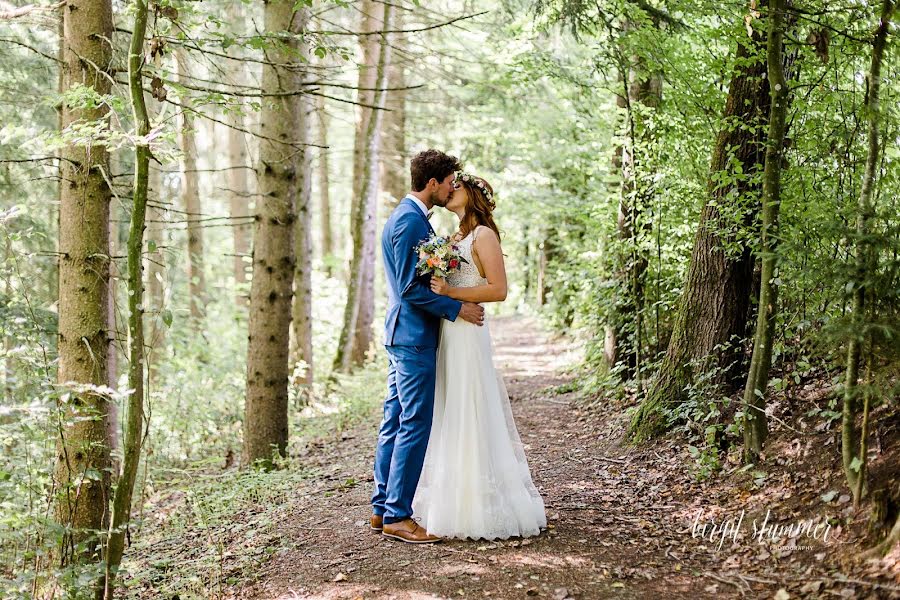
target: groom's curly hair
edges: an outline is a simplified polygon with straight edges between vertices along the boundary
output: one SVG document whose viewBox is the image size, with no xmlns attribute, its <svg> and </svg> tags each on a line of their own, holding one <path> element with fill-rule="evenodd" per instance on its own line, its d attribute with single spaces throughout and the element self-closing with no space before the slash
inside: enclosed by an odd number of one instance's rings
<svg viewBox="0 0 900 600">
<path fill-rule="evenodd" d="M 423 191 L 432 177 L 441 183 L 447 176 L 461 170 L 462 166 L 457 158 L 435 149 L 431 149 L 420 152 L 411 160 L 411 182 L 412 190 L 416 192 Z"/>
</svg>

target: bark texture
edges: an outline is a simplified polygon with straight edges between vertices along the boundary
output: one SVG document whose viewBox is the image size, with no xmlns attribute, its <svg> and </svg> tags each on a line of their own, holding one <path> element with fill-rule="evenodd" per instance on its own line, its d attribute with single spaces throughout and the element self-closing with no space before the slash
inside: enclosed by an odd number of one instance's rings
<svg viewBox="0 0 900 600">
<path fill-rule="evenodd" d="M 260 460 L 264 466 L 270 466 L 274 452 L 284 456 L 288 437 L 287 401 L 288 395 L 290 319 L 294 270 L 294 229 L 296 198 L 298 193 L 296 156 L 298 152 L 295 103 L 291 96 L 276 96 L 265 98 L 260 117 L 261 144 L 257 170 L 259 192 L 254 231 L 250 301 L 243 458 L 245 463 L 253 464 Z M 298 88 L 296 72 L 282 65 L 292 64 L 297 58 L 298 42 L 293 38 L 284 44 L 267 50 L 261 87 L 264 93 L 287 92 Z M 295 13 L 292 2 L 285 0 L 266 1 L 264 12 L 265 30 L 270 35 L 294 31 Z"/>
<path fill-rule="evenodd" d="M 57 491 L 55 518 L 65 528 L 59 561 L 64 564 L 72 561 L 91 562 L 99 559 L 96 531 L 103 529 L 108 517 L 110 451 L 108 444 L 108 397 L 104 394 L 77 386 L 82 384 L 107 385 L 109 254 L 109 212 L 111 192 L 109 185 L 109 155 L 104 145 L 90 143 L 86 145 L 69 144 L 61 151 L 60 172 L 59 264 L 58 383 L 75 385 L 60 400 L 63 419 L 54 472 L 54 481 Z M 107 0 L 72 0 L 63 7 L 63 90 L 84 86 L 103 96 L 110 93 L 113 25 L 111 3 Z M 108 109 L 104 103 L 94 108 L 63 106 L 61 123 L 64 129 L 78 123 L 99 121 L 108 125 Z"/>
</svg>

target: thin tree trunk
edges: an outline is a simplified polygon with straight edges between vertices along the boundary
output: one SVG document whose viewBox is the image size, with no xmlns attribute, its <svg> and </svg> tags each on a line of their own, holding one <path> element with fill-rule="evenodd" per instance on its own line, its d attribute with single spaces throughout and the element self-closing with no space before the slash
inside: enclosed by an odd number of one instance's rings
<svg viewBox="0 0 900 600">
<path fill-rule="evenodd" d="M 115 260 L 110 262 L 107 308 L 107 322 L 111 334 L 108 339 L 107 362 L 107 385 L 112 389 L 116 389 L 118 385 L 119 365 L 117 346 L 119 329 L 116 314 L 116 300 L 117 280 L 121 277 Z M 108 406 L 107 432 L 110 451 L 112 472 L 117 472 L 119 467 L 117 463 L 119 410 L 117 402 L 110 402 Z M 110 203 L 109 240 L 109 256 L 118 256 L 118 223 L 114 222 L 118 219 L 115 203 Z M 119 172 L 115 165 L 116 161 L 111 157 L 111 171 Z"/>
<path fill-rule="evenodd" d="M 852 333 L 848 346 L 842 417 L 842 461 L 845 474 L 856 504 L 865 490 L 858 480 L 864 476 L 865 455 L 860 452 L 861 444 L 860 433 L 855 422 L 859 411 L 859 392 L 857 387 L 861 349 L 864 345 L 868 335 L 865 331 L 866 309 L 866 295 L 869 288 L 869 281 L 876 268 L 878 258 L 876 249 L 868 239 L 870 222 L 874 215 L 873 193 L 880 156 L 880 143 L 879 136 L 881 67 L 892 16 L 895 6 L 893 0 L 884 0 L 879 24 L 875 32 L 870 70 L 867 77 L 868 91 L 865 102 L 865 110 L 868 123 L 868 152 L 858 204 L 857 229 L 857 250 L 851 315 Z"/>
<path fill-rule="evenodd" d="M 194 328 L 199 327 L 204 314 L 207 300 L 203 261 L 204 256 L 203 251 L 202 210 L 199 192 L 199 179 L 197 169 L 197 153 L 193 117 L 189 110 L 182 109 L 179 126 L 179 143 L 182 154 L 181 167 L 181 184 L 182 204 L 186 215 L 188 242 L 188 273 L 191 323 Z M 180 48 L 175 50 L 175 56 L 179 82 L 190 84 L 189 72 L 187 66 L 187 53 Z M 180 100 L 186 108 L 190 106 L 189 99 L 185 97 Z"/>
<path fill-rule="evenodd" d="M 785 0 L 772 0 L 769 6 L 767 51 L 768 77 L 771 101 L 763 181 L 761 247 L 761 282 L 759 308 L 752 357 L 743 399 L 744 462 L 756 463 L 767 435 L 767 422 L 765 412 L 765 395 L 769 377 L 779 286 L 776 276 L 778 264 L 777 260 L 781 178 L 788 94 L 782 55 L 784 24 Z"/>
<path fill-rule="evenodd" d="M 548 255 L 550 248 L 549 233 L 545 232 L 545 237 L 539 245 L 538 252 L 538 270 L 536 288 L 536 300 L 538 307 L 545 306 L 549 286 L 547 281 Z"/>
<path fill-rule="evenodd" d="M 374 110 L 366 120 L 365 134 L 362 139 L 363 161 L 360 181 L 364 184 L 358 189 L 351 221 L 353 252 L 343 326 L 333 367 L 335 371 L 349 372 L 353 366 L 362 364 L 372 339 L 372 312 L 369 308 L 369 301 L 373 302 L 375 217 L 374 210 L 379 188 L 378 179 L 378 156 L 379 130 L 382 110 Z M 375 85 L 365 86 L 380 89 L 385 88 L 390 49 L 387 32 L 380 36 L 380 48 L 376 65 Z M 383 31 L 388 29 L 392 5 L 384 3 Z M 377 90 L 372 104 L 379 107 L 384 105 L 385 92 Z M 372 15 L 374 2 L 367 0 L 366 5 Z M 361 73 L 360 82 L 364 81 Z"/>
<path fill-rule="evenodd" d="M 650 200 L 640 180 L 645 174 L 637 171 L 650 169 L 648 148 L 653 130 L 646 122 L 646 112 L 659 106 L 661 100 L 662 78 L 658 72 L 650 72 L 645 61 L 638 54 L 628 57 L 627 71 L 623 66 L 623 80 L 624 92 L 618 99 L 619 106 L 626 109 L 626 142 L 618 153 L 622 179 L 617 227 L 620 244 L 618 264 L 615 270 L 619 279 L 620 299 L 617 303 L 614 329 L 606 332 L 606 355 L 624 363 L 623 379 L 635 378 L 638 384 L 638 396 L 640 392 L 641 342 L 643 335 L 644 278 L 649 262 L 642 247 L 641 235 L 646 226 L 642 217 Z"/>
<path fill-rule="evenodd" d="M 2 405 L 12 405 L 14 400 L 14 390 L 12 384 L 15 378 L 15 369 L 13 361 L 13 349 L 15 341 L 9 328 L 11 320 L 4 320 L 0 325 L 0 330 L 2 333 L 4 348 L 3 373 L 3 392 Z M 4 250 L 3 263 L 5 264 L 13 258 L 13 250 L 11 240 L 9 236 L 5 235 L 3 240 L 4 244 Z M 4 278 L 4 302 L 11 302 L 13 292 L 12 283 L 12 277 L 8 276 Z"/>
<path fill-rule="evenodd" d="M 108 443 L 108 397 L 104 394 L 90 389 L 78 388 L 78 384 L 100 386 L 107 385 L 108 320 L 109 250 L 109 156 L 104 144 L 81 144 L 70 143 L 61 151 L 60 174 L 62 180 L 59 227 L 58 383 L 74 385 L 60 399 L 60 436 L 54 473 L 56 492 L 55 517 L 64 530 L 59 563 L 64 565 L 72 561 L 100 563 L 97 532 L 103 530 L 108 519 L 110 453 Z M 107 0 L 70 0 L 63 11 L 63 47 L 64 91 L 84 84 L 100 95 L 110 94 L 113 24 L 111 3 Z M 108 125 L 108 109 L 104 103 L 89 107 L 62 106 L 62 124 L 64 129 L 77 122 L 98 122 Z M 94 592 L 98 598 L 103 591 L 98 578 Z"/>
<path fill-rule="evenodd" d="M 160 362 L 166 343 L 166 328 L 163 319 L 165 308 L 165 283 L 167 278 L 165 245 L 167 238 L 166 228 L 167 210 L 163 207 L 172 203 L 163 183 L 162 171 L 158 168 L 150 167 L 147 215 L 147 221 L 152 224 L 147 228 L 147 237 L 148 245 L 152 242 L 156 247 L 155 252 L 148 248 L 147 255 L 147 287 L 150 303 L 150 310 L 144 313 L 149 314 L 150 328 L 147 344 L 150 349 L 148 377 L 151 385 L 158 380 Z"/>
<path fill-rule="evenodd" d="M 531 249 L 531 228 L 528 222 L 522 223 L 522 250 L 523 254 L 521 263 L 524 267 L 523 280 L 523 296 L 527 301 L 531 295 L 533 284 L 533 279 L 532 275 L 534 272 L 532 261 L 533 259 Z"/>
<path fill-rule="evenodd" d="M 765 62 L 752 60 L 763 41 L 762 33 L 755 30 L 751 39 L 739 38 L 736 59 L 736 70 L 730 83 L 722 121 L 711 160 L 706 203 L 701 213 L 685 284 L 665 357 L 647 395 L 632 418 L 629 433 L 636 442 L 661 434 L 667 428 L 666 409 L 679 405 L 686 399 L 686 388 L 693 380 L 697 369 L 717 368 L 723 371 L 723 384 L 735 386 L 739 380 L 742 350 L 741 343 L 747 332 L 753 265 L 753 258 L 749 246 L 727 254 L 723 248 L 734 244 L 729 233 L 731 219 L 721 211 L 745 211 L 744 227 L 749 227 L 756 221 L 758 210 L 753 199 L 759 190 L 752 178 L 762 160 L 764 148 L 761 130 L 769 110 L 769 94 Z M 731 175 L 735 164 L 741 165 L 745 176 L 730 178 L 736 183 L 721 186 L 717 175 L 722 172 Z"/>
<path fill-rule="evenodd" d="M 619 345 L 620 331 L 623 327 L 618 318 L 624 313 L 613 304 L 609 309 L 609 317 L 604 326 L 604 359 L 608 370 L 614 368 L 619 358 Z M 624 186 L 620 183 L 617 189 L 610 189 L 610 195 L 618 193 L 619 199 L 616 228 L 616 237 L 620 240 L 626 236 L 622 226 L 626 223 L 623 204 L 624 199 L 622 191 Z M 621 281 L 623 277 L 621 273 L 621 251 L 607 252 L 603 254 L 610 257 L 608 267 L 621 287 Z M 611 171 L 620 173 L 624 183 L 624 176 L 623 161 L 625 149 L 623 144 L 619 144 L 614 149 L 611 160 Z M 628 103 L 625 94 L 616 94 L 616 104 L 618 108 L 628 110 Z M 626 92 L 625 75 L 620 68 L 619 78 Z M 618 293 L 613 301 L 617 304 L 620 300 Z"/>
<path fill-rule="evenodd" d="M 306 401 L 313 378 L 312 298 L 312 225 L 311 206 L 312 184 L 312 146 L 304 145 L 297 158 L 297 200 L 294 238 L 296 263 L 294 278 L 295 289 L 292 307 L 292 327 L 293 331 L 290 361 L 293 373 L 298 373 L 293 383 L 303 387 L 299 397 Z M 296 117 L 297 143 L 307 144 L 310 140 L 312 124 L 315 113 L 310 96 L 303 95 L 294 97 Z M 302 10 L 295 22 L 301 39 L 309 18 L 308 10 Z M 308 62 L 309 46 L 305 41 L 300 43 L 301 60 L 304 64 Z"/>
<path fill-rule="evenodd" d="M 388 67 L 387 86 L 391 91 L 387 92 L 385 108 L 389 110 L 384 116 L 381 161 L 382 190 L 386 192 L 389 199 L 388 209 L 393 209 L 406 194 L 410 187 L 410 181 L 406 145 L 406 107 L 407 91 L 403 89 L 406 85 L 405 65 L 400 61 L 390 61 Z M 396 13 L 394 30 L 403 30 L 403 11 Z M 392 44 L 392 50 L 396 51 L 402 48 L 402 38 L 398 36 Z"/>
<path fill-rule="evenodd" d="M 296 172 L 297 132 L 293 99 L 288 96 L 271 96 L 263 105 L 260 118 L 261 141 L 258 168 L 259 199 L 255 215 L 250 302 L 243 459 L 245 463 L 272 466 L 273 453 L 285 454 L 288 436 L 288 396 L 290 319 L 294 270 L 294 226 L 296 198 L 299 191 Z M 297 42 L 295 37 L 266 52 L 267 64 L 263 66 L 262 92 L 275 94 L 296 89 L 297 77 L 287 66 L 297 59 Z M 270 35 L 295 31 L 293 2 L 286 0 L 269 0 L 264 9 L 265 30 Z"/>
<path fill-rule="evenodd" d="M 859 452 L 860 462 L 858 475 L 852 492 L 854 500 L 854 508 L 859 509 L 861 500 L 866 490 L 868 438 L 870 422 L 870 412 L 872 392 L 872 382 L 874 354 L 871 344 L 871 335 L 866 360 L 866 366 L 864 379 L 862 420 L 859 438 Z"/>
<path fill-rule="evenodd" d="M 233 273 L 237 290 L 235 300 L 238 306 L 245 306 L 248 300 L 243 288 L 247 281 L 247 261 L 244 257 L 249 256 L 251 229 L 250 225 L 238 224 L 247 220 L 237 218 L 252 214 L 251 205 L 248 144 L 245 133 L 241 130 L 246 129 L 242 103 L 241 110 L 229 110 L 227 136 L 228 158 L 227 173 L 229 212 L 235 223 L 231 228 L 233 240 Z M 246 80 L 244 64 L 236 61 L 228 61 L 230 83 L 244 86 Z M 244 22 L 245 18 L 242 2 L 230 2 L 227 6 L 228 23 L 236 24 Z"/>
<path fill-rule="evenodd" d="M 355 330 L 351 338 L 351 367 L 364 364 L 373 341 L 375 256 L 376 248 L 378 203 L 381 188 L 379 167 L 380 161 L 382 127 L 384 116 L 369 108 L 361 107 L 361 116 L 357 133 L 359 150 L 355 170 L 360 173 L 360 194 L 366 189 L 370 190 L 365 197 L 360 195 L 362 202 L 357 205 L 362 212 L 363 223 L 360 270 L 360 286 Z M 379 106 L 383 106 L 387 98 L 386 92 L 379 92 L 374 89 L 386 87 L 387 71 L 390 64 L 390 47 L 387 51 L 384 65 L 380 64 L 381 50 L 384 46 L 378 36 L 370 35 L 362 37 L 362 45 L 365 68 L 360 69 L 359 88 L 368 88 L 373 91 L 360 91 L 361 96 L 373 103 L 381 96 Z M 366 0 L 362 7 L 367 16 L 363 31 L 377 31 L 384 27 L 375 16 L 379 7 L 378 2 Z M 374 132 L 375 139 L 369 144 L 367 135 L 369 121 L 377 120 Z M 376 166 L 371 169 L 369 162 Z"/>
<path fill-rule="evenodd" d="M 140 460 L 143 438 L 144 367 L 143 290 L 142 256 L 149 177 L 150 147 L 146 139 L 150 131 L 150 123 L 142 85 L 143 49 L 148 17 L 148 0 L 135 0 L 135 16 L 128 60 L 128 75 L 132 110 L 138 136 L 135 152 L 135 172 L 132 209 L 127 253 L 128 269 L 129 387 L 132 391 L 129 397 L 125 435 L 123 468 L 117 483 L 113 506 L 106 566 L 106 599 L 113 598 L 114 580 L 123 556 L 126 528 L 129 521 L 135 480 Z"/>
<path fill-rule="evenodd" d="M 329 138 L 328 129 L 328 119 L 324 96 L 316 96 L 317 125 L 318 161 L 317 165 L 319 200 L 321 251 L 321 256 L 325 272 L 328 277 L 333 276 L 334 246 L 331 218 L 330 193 L 329 156 L 330 148 L 327 147 Z"/>
</svg>

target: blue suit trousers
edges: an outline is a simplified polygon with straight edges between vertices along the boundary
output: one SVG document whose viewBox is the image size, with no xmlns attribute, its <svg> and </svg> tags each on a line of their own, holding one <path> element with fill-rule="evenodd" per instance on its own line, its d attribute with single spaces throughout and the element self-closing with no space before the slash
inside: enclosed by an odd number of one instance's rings
<svg viewBox="0 0 900 600">
<path fill-rule="evenodd" d="M 436 348 L 421 346 L 386 346 L 389 358 L 388 391 L 384 404 L 384 414 L 380 427 L 375 456 L 374 472 L 375 490 L 372 497 L 373 514 L 383 515 L 383 523 L 399 522 L 412 516 L 412 503 L 420 476 L 430 434 L 434 405 Z"/>
</svg>

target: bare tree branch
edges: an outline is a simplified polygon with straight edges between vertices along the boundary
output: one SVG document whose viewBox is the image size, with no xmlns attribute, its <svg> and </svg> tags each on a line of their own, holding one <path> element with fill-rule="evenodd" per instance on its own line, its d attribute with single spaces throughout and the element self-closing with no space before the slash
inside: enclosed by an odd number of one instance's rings
<svg viewBox="0 0 900 600">
<path fill-rule="evenodd" d="M 55 4 L 46 6 L 32 5 L 27 5 L 19 7 L 13 5 L 7 2 L 0 0 L 0 20 L 11 20 L 30 15 L 33 13 L 42 13 L 55 11 L 66 4 L 65 0 L 59 2 Z"/>
</svg>

